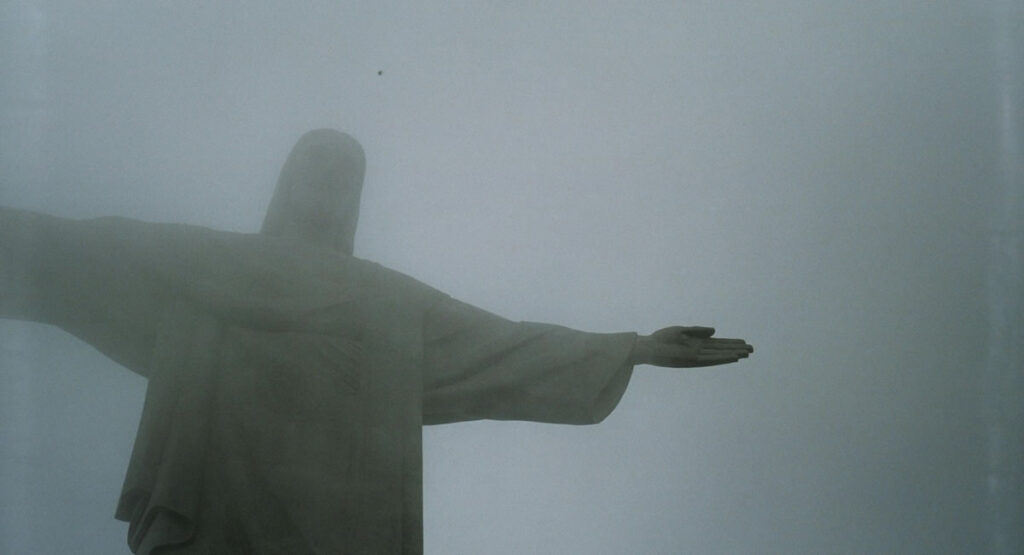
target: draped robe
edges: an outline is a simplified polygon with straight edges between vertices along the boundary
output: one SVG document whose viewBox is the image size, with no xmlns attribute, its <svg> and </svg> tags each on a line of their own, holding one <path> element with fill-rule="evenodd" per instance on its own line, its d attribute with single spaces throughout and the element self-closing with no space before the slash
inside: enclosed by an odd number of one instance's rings
<svg viewBox="0 0 1024 555">
<path fill-rule="evenodd" d="M 119 218 L 76 221 L 0 208 L 1 316 L 57 324 L 149 380 L 145 405 L 116 516 L 129 522 L 129 545 L 134 553 L 373 554 L 422 552 L 421 425 L 481 419 L 512 419 L 575 424 L 598 423 L 614 408 L 627 385 L 633 367 L 627 362 L 636 334 L 592 334 L 548 324 L 512 322 L 456 300 L 405 275 L 361 259 L 265 236 L 220 232 L 193 226 L 145 223 Z"/>
</svg>

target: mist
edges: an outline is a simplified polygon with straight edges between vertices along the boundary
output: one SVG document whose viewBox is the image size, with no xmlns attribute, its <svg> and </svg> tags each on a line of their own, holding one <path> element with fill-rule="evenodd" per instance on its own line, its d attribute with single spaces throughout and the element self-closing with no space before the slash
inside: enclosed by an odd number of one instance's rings
<svg viewBox="0 0 1024 555">
<path fill-rule="evenodd" d="M 307 129 L 333 126 L 359 138 L 368 156 L 356 255 L 411 275 L 457 298 L 514 320 L 549 322 L 591 331 L 650 331 L 672 324 L 715 326 L 721 336 L 746 338 L 758 350 L 740 364 L 689 370 L 638 367 L 618 408 L 601 424 L 586 427 L 485 421 L 424 429 L 424 529 L 426 553 L 1013 553 L 1023 547 L 1022 426 L 1024 317 L 1021 251 L 1024 178 L 1021 155 L 1024 12 L 1015 2 L 647 2 L 633 7 L 614 2 L 488 3 L 317 2 L 287 7 L 275 2 L 138 3 L 9 0 L 0 7 L 0 203 L 77 219 L 111 215 L 255 233 L 288 150 Z M 127 553 L 126 524 L 112 519 L 144 398 L 146 382 L 57 328 L 0 319 L 0 551 L 7 553 Z"/>
</svg>

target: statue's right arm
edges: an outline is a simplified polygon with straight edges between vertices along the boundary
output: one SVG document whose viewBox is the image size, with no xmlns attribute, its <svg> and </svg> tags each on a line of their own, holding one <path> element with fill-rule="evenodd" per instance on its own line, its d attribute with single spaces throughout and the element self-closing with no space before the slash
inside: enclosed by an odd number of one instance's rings
<svg viewBox="0 0 1024 555">
<path fill-rule="evenodd" d="M 37 310 L 32 307 L 34 297 L 31 292 L 30 261 L 32 246 L 31 238 L 33 226 L 31 215 L 27 213 L 0 206 L 0 316 L 5 318 L 32 319 L 32 314 Z"/>
<path fill-rule="evenodd" d="M 133 271 L 131 261 L 123 258 L 115 241 L 91 231 L 90 223 L 71 220 L 0 206 L 0 318 L 27 320 L 55 325 L 87 342 L 111 358 L 144 376 L 155 337 L 156 322 L 168 300 L 151 281 Z"/>
</svg>

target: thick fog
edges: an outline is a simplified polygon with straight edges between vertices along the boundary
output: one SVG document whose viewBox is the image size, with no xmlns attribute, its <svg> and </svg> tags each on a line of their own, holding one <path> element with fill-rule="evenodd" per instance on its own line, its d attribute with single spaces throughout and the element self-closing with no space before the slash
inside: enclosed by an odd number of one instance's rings
<svg viewBox="0 0 1024 555">
<path fill-rule="evenodd" d="M 713 325 L 721 336 L 746 338 L 758 351 L 740 364 L 691 370 L 638 367 L 621 403 L 604 423 L 585 427 L 483 421 L 424 429 L 425 547 L 428 554 L 859 553 L 1012 552 L 1021 546 L 1021 283 L 1023 12 L 1018 2 L 558 2 L 554 3 L 320 2 L 287 7 L 277 2 L 160 3 L 9 0 L 0 9 L 0 204 L 78 218 L 112 215 L 256 232 L 287 151 L 304 131 L 324 126 L 345 130 L 363 142 L 369 160 L 355 255 L 398 269 L 463 300 L 515 320 L 544 321 L 592 331 L 651 331 L 670 324 Z M 125 524 L 112 519 L 143 401 L 146 382 L 59 329 L 0 320 L 0 551 L 7 553 L 127 553 Z"/>
</svg>

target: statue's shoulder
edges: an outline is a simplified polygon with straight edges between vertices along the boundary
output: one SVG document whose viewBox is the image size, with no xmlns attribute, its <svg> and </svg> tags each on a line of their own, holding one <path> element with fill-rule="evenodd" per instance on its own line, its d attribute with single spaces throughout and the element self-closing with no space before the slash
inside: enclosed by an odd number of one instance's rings
<svg viewBox="0 0 1024 555">
<path fill-rule="evenodd" d="M 397 270 L 392 269 L 375 262 L 347 255 L 349 265 L 358 275 L 360 283 L 369 290 L 375 291 L 384 296 L 393 296 L 401 298 L 401 302 L 414 303 L 425 308 L 434 304 L 447 297 L 445 293 L 409 275 Z"/>
</svg>

